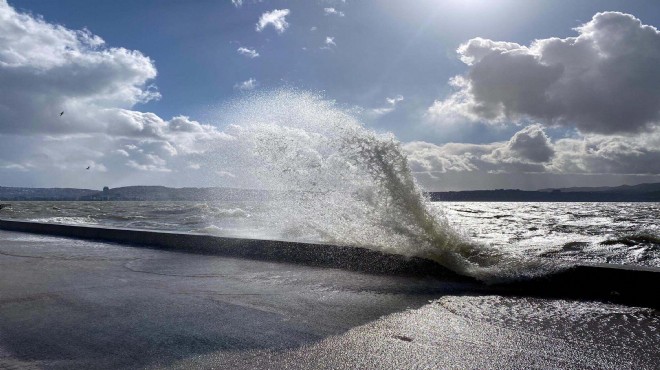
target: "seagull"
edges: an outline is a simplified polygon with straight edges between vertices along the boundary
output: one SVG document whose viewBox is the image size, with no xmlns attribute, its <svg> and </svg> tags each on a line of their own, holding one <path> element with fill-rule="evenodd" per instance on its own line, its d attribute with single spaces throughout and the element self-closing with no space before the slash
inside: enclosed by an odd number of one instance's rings
<svg viewBox="0 0 660 370">
<path fill-rule="evenodd" d="M 61 117 L 64 113 L 64 111 L 62 111 L 59 116 Z"/>
<path fill-rule="evenodd" d="M 89 170 L 91 166 L 87 166 L 86 170 Z"/>
</svg>

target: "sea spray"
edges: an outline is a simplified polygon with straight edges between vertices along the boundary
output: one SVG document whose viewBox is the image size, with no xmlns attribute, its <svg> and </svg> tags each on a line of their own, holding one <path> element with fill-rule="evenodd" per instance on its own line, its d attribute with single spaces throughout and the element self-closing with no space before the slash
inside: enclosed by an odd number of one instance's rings
<svg viewBox="0 0 660 370">
<path fill-rule="evenodd" d="M 271 201 L 280 206 L 271 213 L 269 226 L 279 231 L 283 238 L 297 238 L 311 234 L 327 242 L 360 246 L 403 255 L 429 258 L 455 271 L 487 281 L 496 281 L 542 274 L 552 267 L 549 262 L 540 262 L 474 242 L 450 226 L 444 214 L 428 206 L 428 200 L 417 185 L 399 142 L 390 134 L 378 134 L 365 128 L 355 117 L 332 102 L 312 93 L 286 90 L 253 95 L 234 104 L 228 117 L 230 121 L 227 132 L 236 138 L 231 149 L 234 165 L 250 173 L 255 183 L 270 190 Z"/>
</svg>

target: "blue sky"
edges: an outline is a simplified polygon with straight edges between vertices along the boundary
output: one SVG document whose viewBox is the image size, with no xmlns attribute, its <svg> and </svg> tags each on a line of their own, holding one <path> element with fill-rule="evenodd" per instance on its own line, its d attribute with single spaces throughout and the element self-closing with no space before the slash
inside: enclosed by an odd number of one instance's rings
<svg viewBox="0 0 660 370">
<path fill-rule="evenodd" d="M 79 186 L 126 185 L 146 182 L 170 185 L 239 185 L 236 175 L 213 181 L 189 173 L 191 161 L 183 157 L 199 150 L 184 146 L 172 127 L 172 118 L 184 115 L 190 124 L 203 126 L 209 136 L 222 135 L 226 124 L 221 117 L 228 104 L 254 92 L 286 88 L 317 93 L 355 115 L 365 126 L 378 132 L 391 132 L 401 141 L 420 183 L 429 190 L 450 189 L 618 184 L 660 180 L 658 110 L 659 93 L 643 86 L 643 81 L 655 81 L 660 74 L 653 62 L 660 60 L 653 31 L 645 43 L 634 44 L 640 38 L 624 31 L 624 26 L 642 32 L 650 26 L 660 26 L 660 8 L 655 1 L 489 1 L 483 0 L 357 1 L 214 1 L 56 1 L 8 0 L 1 22 L 41 20 L 40 30 L 26 28 L 0 42 L 6 63 L 21 32 L 51 33 L 58 28 L 71 32 L 82 30 L 105 41 L 101 48 L 111 55 L 119 48 L 139 52 L 140 56 L 121 62 L 112 56 L 106 79 L 89 77 L 94 89 L 94 106 L 125 116 L 138 111 L 141 120 L 151 119 L 143 113 L 153 113 L 169 131 L 163 136 L 145 138 L 144 133 L 116 133 L 115 115 L 96 128 L 80 119 L 65 129 L 52 131 L 38 114 L 27 124 L 15 122 L 22 104 L 7 104 L 0 115 L 0 140 L 22 147 L 0 150 L 0 185 L 27 186 Z M 619 65 L 598 59 L 584 70 L 599 71 L 610 65 L 608 83 L 595 79 L 572 85 L 579 63 L 556 51 L 552 38 L 567 40 L 580 34 L 574 28 L 591 23 L 594 46 L 602 35 L 611 40 L 618 31 L 627 38 L 623 44 L 632 46 Z M 0 67 L 0 77 L 17 83 L 14 93 L 35 101 L 23 107 L 33 109 L 43 98 L 33 90 L 20 90 L 32 79 L 50 93 L 67 88 L 44 80 L 35 60 L 52 57 L 41 51 L 30 55 L 34 74 L 15 76 L 16 68 Z M 93 152 L 88 159 L 61 164 L 74 156 L 47 147 L 58 140 L 91 152 L 100 147 L 121 154 L 119 159 Z M 596 105 L 605 101 L 633 95 L 643 89 L 644 97 L 612 107 L 606 118 Z M 81 179 L 67 175 L 88 162 L 99 170 L 98 177 Z M 81 76 L 81 62 L 62 54 L 70 76 Z M 257 30 L 260 18 L 277 10 L 285 27 L 272 22 Z M 76 92 L 75 99 L 57 101 L 74 113 L 85 97 Z M 139 92 L 101 97 L 99 91 L 122 90 L 121 85 Z M 516 48 L 474 41 L 460 53 L 457 49 L 473 40 L 516 43 Z M 585 83 L 604 95 L 585 102 Z M 58 173 L 43 172 L 55 156 L 61 165 Z M 105 136 L 103 145 L 91 138 L 79 137 L 96 131 Z M 86 42 L 64 46 L 93 54 Z M 537 104 L 526 101 L 536 93 L 552 98 Z M 44 38 L 35 37 L 33 50 L 43 50 Z M 536 60 L 538 65 L 523 64 L 521 53 Z M 471 64 L 465 61 L 486 52 L 492 54 Z M 618 12 L 611 18 L 593 16 L 606 11 Z M 534 40 L 545 40 L 547 47 L 532 48 Z M 511 81 L 498 81 L 498 75 L 513 73 Z M 535 78 L 547 72 L 547 85 Z M 614 21 L 619 28 L 599 28 Z M 124 67 L 135 73 L 118 74 Z M 510 59 L 495 60 L 503 52 Z M 524 144 L 541 150 L 535 154 Z M 132 146 L 141 157 L 133 157 Z M 506 90 L 516 84 L 516 92 Z"/>
</svg>

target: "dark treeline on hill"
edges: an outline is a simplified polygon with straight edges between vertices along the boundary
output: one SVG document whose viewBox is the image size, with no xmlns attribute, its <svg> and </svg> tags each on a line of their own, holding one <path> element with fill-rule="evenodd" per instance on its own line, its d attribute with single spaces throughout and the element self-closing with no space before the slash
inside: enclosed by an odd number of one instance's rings
<svg viewBox="0 0 660 370">
<path fill-rule="evenodd" d="M 508 189 L 446 192 L 433 192 L 429 193 L 431 200 L 436 201 L 506 201 L 571 202 L 654 202 L 660 201 L 660 183 L 650 183 L 631 186 L 627 185 L 615 187 L 589 187 L 549 189 L 543 189 L 536 191 L 527 191 Z"/>
<path fill-rule="evenodd" d="M 34 188 L 0 187 L 0 200 L 11 201 L 29 200 L 34 201 L 178 201 L 195 201 L 228 200 L 263 199 L 266 195 L 265 191 L 247 189 L 225 188 L 172 188 L 161 186 L 130 186 L 110 189 L 106 187 L 102 190 L 59 188 Z"/>
<path fill-rule="evenodd" d="M 267 192 L 260 190 L 212 187 L 208 188 L 172 188 L 161 186 L 130 186 L 110 189 L 106 188 L 100 190 L 65 188 L 38 188 L 0 187 L 0 200 L 9 201 L 29 200 L 34 201 L 150 201 L 204 201 L 259 200 L 266 199 Z M 653 202 L 660 201 L 660 183 L 651 183 L 632 186 L 579 188 L 543 189 L 536 191 L 526 191 L 509 189 L 441 192 L 429 192 L 432 201 L 539 201 L 572 202 L 586 201 L 617 202 Z"/>
</svg>

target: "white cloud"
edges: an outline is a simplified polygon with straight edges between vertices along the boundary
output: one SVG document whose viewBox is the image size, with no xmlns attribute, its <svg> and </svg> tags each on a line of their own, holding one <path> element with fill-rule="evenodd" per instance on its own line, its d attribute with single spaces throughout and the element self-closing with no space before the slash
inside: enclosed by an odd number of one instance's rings
<svg viewBox="0 0 660 370">
<path fill-rule="evenodd" d="M 156 76 L 156 70 L 152 60 L 137 51 L 132 51 L 121 48 L 106 48 L 100 38 L 86 31 L 74 31 L 50 24 L 41 19 L 17 12 L 4 1 L 0 1 L 0 33 L 9 36 L 0 38 L 0 79 L 3 87 L 0 91 L 0 134 L 44 134 L 65 138 L 80 134 L 102 134 L 114 137 L 130 137 L 169 141 L 175 145 L 181 142 L 189 143 L 189 136 L 194 136 L 195 140 L 216 138 L 223 135 L 212 126 L 200 124 L 185 117 L 176 117 L 169 121 L 163 119 L 153 113 L 130 110 L 136 103 L 149 101 L 160 95 L 147 84 Z"/>
<path fill-rule="evenodd" d="M 243 0 L 231 0 L 232 4 L 236 7 L 237 7 L 237 8 L 242 6 L 243 4 Z"/>
<path fill-rule="evenodd" d="M 237 176 L 232 173 L 227 171 L 218 170 L 217 172 L 216 170 L 216 174 L 222 177 L 233 178 L 234 178 Z"/>
<path fill-rule="evenodd" d="M 255 89 L 257 85 L 257 81 L 253 78 L 248 79 L 248 80 L 238 83 L 234 85 L 234 89 L 240 90 L 242 91 L 246 91 Z"/>
<path fill-rule="evenodd" d="M 125 164 L 129 167 L 142 171 L 165 172 L 170 172 L 172 170 L 159 163 L 155 164 L 148 163 L 144 164 L 139 163 L 134 160 L 130 160 Z M 164 162 L 161 158 L 158 162 Z"/>
<path fill-rule="evenodd" d="M 392 106 L 394 106 L 405 99 L 404 98 L 402 95 L 397 95 L 397 96 L 390 98 L 386 98 L 387 103 Z"/>
<path fill-rule="evenodd" d="M 263 31 L 269 25 L 275 29 L 280 34 L 284 32 L 289 26 L 285 18 L 286 16 L 290 14 L 290 9 L 275 9 L 275 10 L 268 12 L 263 13 L 260 18 L 256 26 L 256 30 L 259 32 Z"/>
<path fill-rule="evenodd" d="M 128 108 L 138 103 L 156 99 L 160 96 L 148 83 L 157 73 L 152 60 L 139 52 L 120 48 L 106 48 L 101 38 L 86 31 L 75 31 L 47 23 L 42 19 L 18 13 L 4 1 L 0 0 L 0 50 L 0 133 L 28 134 L 35 132 L 60 133 L 107 131 L 108 123 L 93 117 L 98 111 L 109 107 Z M 58 116 L 62 110 L 64 115 Z"/>
<path fill-rule="evenodd" d="M 215 143 L 233 139 L 210 124 L 206 125 L 182 116 L 166 120 L 153 113 L 132 110 L 134 105 L 159 98 L 159 94 L 151 84 L 157 73 L 154 63 L 150 58 L 137 51 L 106 46 L 101 38 L 86 30 L 77 31 L 49 23 L 42 18 L 18 12 L 4 0 L 0 1 L 0 110 L 0 169 L 33 172 L 51 181 L 64 176 L 75 178 L 89 165 L 91 172 L 112 172 L 115 177 L 130 173 L 129 169 L 164 171 L 173 168 L 168 164 L 181 161 L 180 157 L 193 156 L 206 151 Z"/>
<path fill-rule="evenodd" d="M 559 173 L 588 173 L 611 174 L 660 174 L 660 132 L 656 131 L 650 134 L 635 136 L 615 136 L 589 135 L 582 138 L 570 138 L 558 140 L 555 144 L 556 157 L 549 166 L 549 171 Z"/>
<path fill-rule="evenodd" d="M 640 20 L 631 15 L 615 12 L 597 13 L 591 21 L 575 29 L 578 33 L 578 37 L 540 39 L 527 46 L 514 43 L 475 38 L 460 46 L 457 50 L 461 60 L 469 66 L 468 73 L 450 80 L 457 92 L 443 100 L 437 101 L 429 109 L 429 114 L 435 121 L 454 120 L 458 117 L 474 121 L 481 120 L 498 122 L 530 117 L 549 125 L 576 126 L 582 133 L 631 133 L 652 130 L 660 121 L 660 74 L 657 67 L 660 63 L 660 32 L 654 27 L 642 24 Z"/>
<path fill-rule="evenodd" d="M 422 142 L 407 143 L 403 147 L 408 155 L 411 168 L 418 173 L 426 173 L 432 176 L 438 173 L 457 172 L 508 173 L 590 174 L 651 175 L 660 175 L 660 130 L 647 134 L 628 136 L 583 135 L 573 138 L 565 138 L 552 142 L 545 133 L 541 125 L 535 124 L 523 128 L 512 136 L 509 141 L 484 144 L 473 144 L 453 143 L 438 145 Z"/>
<path fill-rule="evenodd" d="M 318 28 L 315 26 L 314 26 L 310 28 L 310 31 L 315 32 L 313 31 L 317 31 Z"/>
<path fill-rule="evenodd" d="M 401 95 L 397 95 L 395 96 L 389 99 L 389 97 L 385 99 L 387 104 L 385 107 L 375 108 L 370 111 L 371 114 L 375 116 L 381 116 L 392 112 L 396 108 L 397 104 L 404 100 L 404 97 Z"/>
<path fill-rule="evenodd" d="M 534 124 L 524 128 L 513 135 L 513 137 L 503 146 L 494 150 L 491 154 L 485 157 L 494 161 L 507 162 L 516 162 L 541 163 L 550 161 L 554 154 L 554 149 L 550 140 L 543 130 L 541 124 Z"/>
<path fill-rule="evenodd" d="M 14 163 L 10 163 L 8 164 L 4 164 L 0 165 L 0 168 L 8 170 L 14 170 L 23 172 L 27 172 L 29 170 L 28 167 L 20 164 Z"/>
<path fill-rule="evenodd" d="M 322 46 L 321 49 L 327 49 L 329 50 L 338 45 L 335 42 L 335 38 L 330 36 L 329 36 L 325 38 L 325 43 L 324 41 L 325 46 Z"/>
<path fill-rule="evenodd" d="M 251 49 L 244 47 L 239 47 L 237 50 L 237 52 L 241 55 L 245 56 L 251 59 L 259 57 L 260 55 L 255 49 Z"/>
<path fill-rule="evenodd" d="M 328 7 L 323 9 L 326 16 L 329 15 L 335 15 L 340 17 L 344 17 L 345 15 L 343 12 L 339 11 L 332 7 Z"/>
<path fill-rule="evenodd" d="M 471 160 L 476 156 L 466 148 L 458 153 L 452 153 L 452 144 L 448 144 L 441 146 L 424 142 L 411 142 L 403 145 L 403 148 L 407 155 L 410 167 L 413 172 L 420 173 L 428 173 L 432 175 L 439 173 L 445 173 L 451 171 L 459 172 L 468 171 L 475 171 L 480 169 Z M 481 147 L 477 147 L 479 151 L 484 151 Z"/>
</svg>

